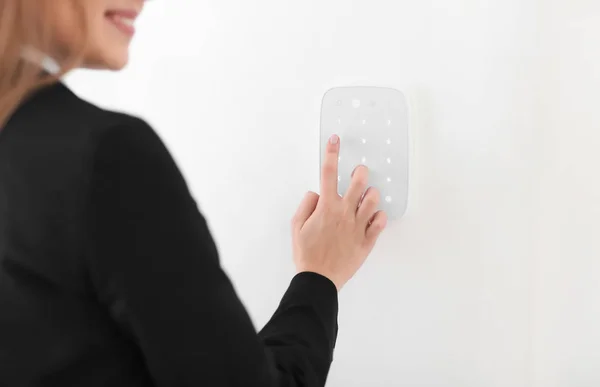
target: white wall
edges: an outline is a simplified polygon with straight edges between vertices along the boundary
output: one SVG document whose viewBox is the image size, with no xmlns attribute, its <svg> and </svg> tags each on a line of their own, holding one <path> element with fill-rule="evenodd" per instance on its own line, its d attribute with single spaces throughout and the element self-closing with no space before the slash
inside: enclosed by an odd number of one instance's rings
<svg viewBox="0 0 600 387">
<path fill-rule="evenodd" d="M 552 387 L 575 386 L 600 386 L 600 125 L 600 2 L 589 0 L 570 1 L 548 0 L 543 10 L 544 20 L 541 65 L 543 83 L 539 89 L 540 143 L 542 150 L 538 160 L 540 174 L 536 253 L 534 257 L 536 268 L 534 305 L 536 320 L 534 336 L 535 360 L 533 368 L 536 386 Z"/>
<path fill-rule="evenodd" d="M 390 86 L 402 89 L 409 99 L 411 119 L 411 167 L 409 205 L 405 218 L 389 225 L 365 267 L 340 295 L 340 333 L 328 386 L 573 387 L 599 385 L 598 329 L 600 325 L 598 224 L 600 189 L 595 173 L 600 157 L 599 119 L 593 108 L 599 97 L 598 6 L 593 1 L 455 0 L 390 0 L 216 1 L 172 0 L 150 2 L 140 24 L 129 68 L 120 74 L 75 73 L 68 81 L 78 93 L 100 104 L 141 115 L 153 124 L 173 151 L 210 223 L 226 269 L 259 329 L 269 319 L 293 275 L 288 222 L 306 189 L 318 190 L 318 134 L 320 99 L 329 87 L 352 85 Z"/>
</svg>

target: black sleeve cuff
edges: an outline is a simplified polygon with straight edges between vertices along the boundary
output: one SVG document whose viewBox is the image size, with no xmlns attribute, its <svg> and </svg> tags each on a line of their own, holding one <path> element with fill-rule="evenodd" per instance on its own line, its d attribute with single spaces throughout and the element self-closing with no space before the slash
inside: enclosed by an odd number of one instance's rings
<svg viewBox="0 0 600 387">
<path fill-rule="evenodd" d="M 301 299 L 310 301 L 324 311 L 334 312 L 337 318 L 338 306 L 338 293 L 335 284 L 328 278 L 320 274 L 312 272 L 303 272 L 296 274 L 292 280 L 289 288 L 283 299 L 285 300 L 287 295 L 292 295 Z"/>
<path fill-rule="evenodd" d="M 336 287 L 330 279 L 317 273 L 311 272 L 302 272 L 295 275 L 290 285 L 281 302 L 282 305 L 296 304 L 311 305 L 320 318 L 327 330 L 328 335 L 334 348 L 338 332 L 338 325 L 337 321 L 338 313 L 338 292 Z"/>
</svg>

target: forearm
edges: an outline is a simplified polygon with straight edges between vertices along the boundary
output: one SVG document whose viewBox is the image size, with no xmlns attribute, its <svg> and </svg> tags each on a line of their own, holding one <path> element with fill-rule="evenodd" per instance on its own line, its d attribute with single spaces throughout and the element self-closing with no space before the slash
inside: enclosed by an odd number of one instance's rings
<svg viewBox="0 0 600 387">
<path fill-rule="evenodd" d="M 334 284 L 328 279 L 318 274 L 306 272 L 298 274 L 294 277 L 276 312 L 259 334 L 268 351 L 272 353 L 278 380 L 290 379 L 280 385 L 289 386 L 324 386 L 330 367 L 337 336 L 337 326 L 338 304 L 337 291 Z M 297 384 L 290 384 L 292 380 Z"/>
</svg>

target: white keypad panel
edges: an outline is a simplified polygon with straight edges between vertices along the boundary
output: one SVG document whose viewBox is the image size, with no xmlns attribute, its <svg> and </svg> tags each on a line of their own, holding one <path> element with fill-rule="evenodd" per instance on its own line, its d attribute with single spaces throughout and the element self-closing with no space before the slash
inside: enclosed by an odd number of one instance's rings
<svg viewBox="0 0 600 387">
<path fill-rule="evenodd" d="M 381 194 L 380 209 L 385 211 L 390 220 L 400 218 L 406 210 L 408 191 L 408 108 L 404 95 L 396 89 L 376 87 L 341 87 L 329 90 L 322 99 L 320 138 L 322 162 L 328 139 L 333 134 L 337 134 L 341 140 L 339 164 L 338 193 L 343 196 L 348 188 L 354 168 L 362 163 L 370 169 L 368 185 L 378 188 Z"/>
</svg>

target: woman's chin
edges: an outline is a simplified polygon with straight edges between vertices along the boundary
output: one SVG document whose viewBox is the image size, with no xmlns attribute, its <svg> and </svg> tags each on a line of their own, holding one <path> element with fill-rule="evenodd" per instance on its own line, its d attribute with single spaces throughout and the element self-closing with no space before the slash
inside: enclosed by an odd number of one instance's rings
<svg viewBox="0 0 600 387">
<path fill-rule="evenodd" d="M 117 71 L 121 70 L 126 67 L 129 61 L 129 56 L 126 52 L 125 54 L 115 55 L 106 55 L 101 58 L 97 58 L 85 61 L 84 68 L 102 70 Z"/>
</svg>

